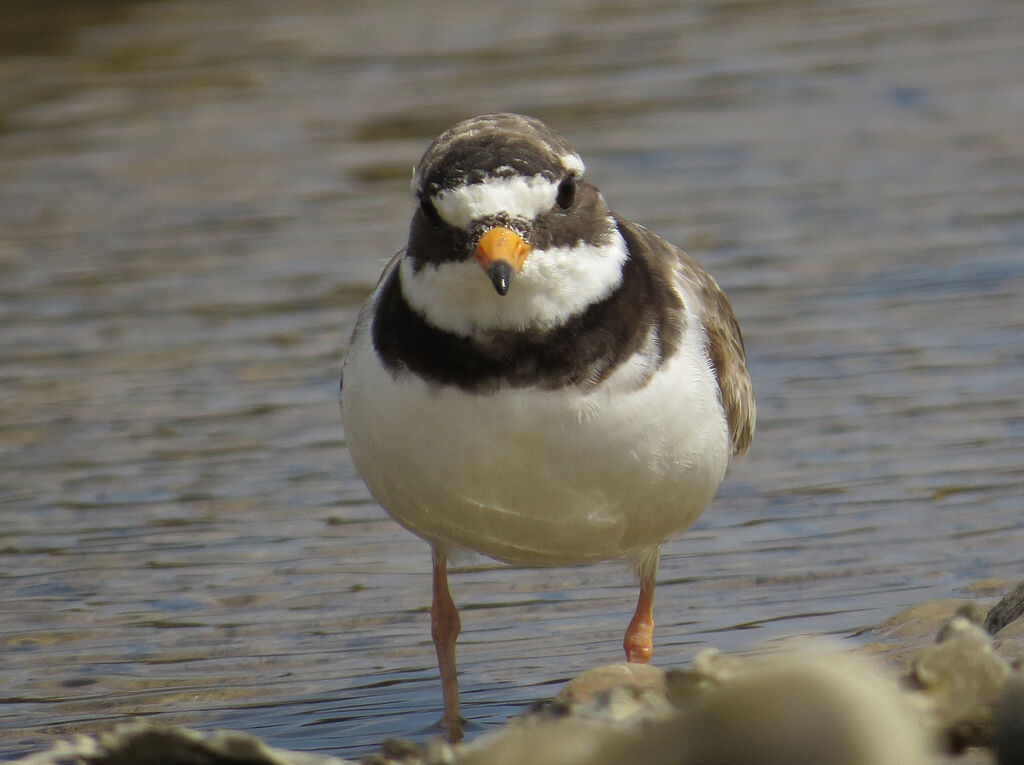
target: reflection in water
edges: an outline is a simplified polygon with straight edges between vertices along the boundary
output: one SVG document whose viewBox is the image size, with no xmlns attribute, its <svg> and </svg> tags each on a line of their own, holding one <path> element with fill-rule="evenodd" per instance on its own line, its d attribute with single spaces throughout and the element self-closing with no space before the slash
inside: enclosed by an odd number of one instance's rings
<svg viewBox="0 0 1024 765">
<path fill-rule="evenodd" d="M 5 702 L 0 708 L 0 754 L 11 755 L 136 714 L 204 727 L 243 727 L 287 748 L 362 753 L 388 735 L 415 735 L 437 720 L 440 705 L 428 628 L 427 549 L 374 508 L 348 460 L 335 400 L 341 346 L 384 260 L 403 244 L 409 217 L 408 172 L 429 138 L 461 116 L 494 108 L 539 115 L 573 141 L 614 208 L 690 249 L 720 277 L 744 325 L 761 415 L 756 443 L 695 529 L 665 549 L 658 592 L 657 660 L 680 665 L 706 644 L 733 650 L 791 633 L 849 634 L 916 600 L 954 594 L 979 577 L 1018 578 L 1021 561 L 1022 297 L 1024 293 L 1020 58 L 1024 11 L 1017 2 L 718 3 L 691 5 L 449 5 L 178 3 L 38 5 L 3 18 L 0 69 L 0 586 Z M 515 571 L 475 561 L 451 580 L 465 619 L 460 657 L 465 713 L 477 727 L 493 726 L 583 668 L 615 659 L 635 589 L 625 566 Z"/>
</svg>

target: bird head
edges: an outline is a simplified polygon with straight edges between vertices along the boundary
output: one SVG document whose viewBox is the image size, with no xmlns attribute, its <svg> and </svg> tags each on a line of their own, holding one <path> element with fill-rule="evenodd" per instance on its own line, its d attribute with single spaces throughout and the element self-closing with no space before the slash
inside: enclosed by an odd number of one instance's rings
<svg viewBox="0 0 1024 765">
<path fill-rule="evenodd" d="M 402 263 L 402 287 L 408 301 L 436 325 L 465 335 L 476 330 L 517 329 L 556 325 L 618 286 L 626 250 L 613 218 L 597 189 L 583 179 L 584 162 L 566 141 L 537 119 L 515 114 L 488 114 L 460 122 L 434 139 L 415 168 L 411 185 L 419 205 L 413 216 L 408 247 Z"/>
</svg>

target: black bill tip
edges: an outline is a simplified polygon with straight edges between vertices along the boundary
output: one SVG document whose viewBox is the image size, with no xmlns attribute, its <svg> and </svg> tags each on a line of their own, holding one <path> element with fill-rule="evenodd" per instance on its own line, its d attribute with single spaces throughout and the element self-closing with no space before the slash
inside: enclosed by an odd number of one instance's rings
<svg viewBox="0 0 1024 765">
<path fill-rule="evenodd" d="M 507 294 L 514 273 L 512 265 L 507 261 L 499 259 L 493 262 L 490 266 L 487 271 L 488 276 L 497 293 L 502 296 Z"/>
</svg>

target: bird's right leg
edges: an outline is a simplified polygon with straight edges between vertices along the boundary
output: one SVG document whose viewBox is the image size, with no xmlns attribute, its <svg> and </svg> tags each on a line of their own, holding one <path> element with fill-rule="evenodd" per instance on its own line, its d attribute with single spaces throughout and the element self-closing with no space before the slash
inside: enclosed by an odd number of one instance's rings
<svg viewBox="0 0 1024 765">
<path fill-rule="evenodd" d="M 431 632 L 437 656 L 441 679 L 444 707 L 441 724 L 449 741 L 454 742 L 463 738 L 462 719 L 459 712 L 457 675 L 455 653 L 456 640 L 461 628 L 460 616 L 448 589 L 447 557 L 435 549 L 433 557 L 433 591 L 431 613 Z"/>
</svg>

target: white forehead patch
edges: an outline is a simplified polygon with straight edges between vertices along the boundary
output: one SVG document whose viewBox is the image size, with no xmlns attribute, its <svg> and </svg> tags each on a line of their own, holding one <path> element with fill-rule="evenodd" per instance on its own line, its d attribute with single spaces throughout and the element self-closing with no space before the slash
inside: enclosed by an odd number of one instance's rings
<svg viewBox="0 0 1024 765">
<path fill-rule="evenodd" d="M 483 182 L 441 191 L 431 198 L 441 218 L 451 225 L 460 228 L 467 228 L 472 221 L 488 216 L 500 214 L 531 220 L 551 209 L 555 202 L 558 184 L 539 174 L 531 177 L 513 176 L 502 178 L 489 178 Z"/>
<path fill-rule="evenodd" d="M 585 166 L 580 156 L 574 153 L 572 154 L 559 155 L 559 159 L 565 169 L 579 177 L 583 175 L 585 171 Z"/>
</svg>

